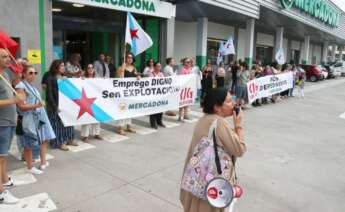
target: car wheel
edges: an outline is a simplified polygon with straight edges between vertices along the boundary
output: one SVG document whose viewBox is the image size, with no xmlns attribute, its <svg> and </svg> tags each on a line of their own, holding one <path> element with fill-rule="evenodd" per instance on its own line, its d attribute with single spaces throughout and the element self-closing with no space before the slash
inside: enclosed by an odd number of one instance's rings
<svg viewBox="0 0 345 212">
<path fill-rule="evenodd" d="M 317 77 L 314 75 L 310 77 L 311 82 L 316 82 L 317 81 Z"/>
</svg>

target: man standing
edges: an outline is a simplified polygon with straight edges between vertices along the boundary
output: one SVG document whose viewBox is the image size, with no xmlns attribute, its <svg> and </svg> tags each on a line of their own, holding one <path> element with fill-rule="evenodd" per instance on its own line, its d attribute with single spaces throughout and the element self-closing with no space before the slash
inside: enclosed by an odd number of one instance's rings
<svg viewBox="0 0 345 212">
<path fill-rule="evenodd" d="M 6 50 L 0 48 L 0 75 L 2 76 L 0 79 L 0 203 L 9 204 L 15 204 L 20 200 L 15 197 L 7 190 L 4 189 L 4 187 L 10 187 L 15 185 L 13 181 L 7 174 L 7 170 L 6 157 L 10 148 L 12 139 L 15 131 L 16 121 L 16 104 L 24 101 L 22 96 L 13 97 L 13 92 L 5 80 L 8 82 L 12 82 L 9 76 L 5 71 L 10 65 L 10 59 L 9 55 Z"/>
<path fill-rule="evenodd" d="M 108 65 L 105 60 L 106 58 L 105 54 L 103 53 L 101 53 L 98 60 L 94 62 L 94 66 L 96 73 L 96 77 L 101 78 L 109 78 L 110 76 L 109 68 Z"/>
</svg>

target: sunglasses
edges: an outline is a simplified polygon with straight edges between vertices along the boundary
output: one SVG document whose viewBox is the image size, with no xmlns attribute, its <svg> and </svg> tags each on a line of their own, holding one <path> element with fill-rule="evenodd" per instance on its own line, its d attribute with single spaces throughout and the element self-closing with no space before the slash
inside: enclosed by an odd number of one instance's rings
<svg viewBox="0 0 345 212">
<path fill-rule="evenodd" d="M 37 75 L 39 73 L 37 72 L 28 72 L 29 75 Z"/>
</svg>

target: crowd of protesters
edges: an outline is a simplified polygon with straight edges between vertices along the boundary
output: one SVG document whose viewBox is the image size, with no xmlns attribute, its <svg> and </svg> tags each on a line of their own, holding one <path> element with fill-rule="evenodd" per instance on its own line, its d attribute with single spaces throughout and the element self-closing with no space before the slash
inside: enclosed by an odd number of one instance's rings
<svg viewBox="0 0 345 212">
<path fill-rule="evenodd" d="M 122 65 L 116 68 L 111 57 L 101 53 L 95 62 L 87 64 L 83 70 L 80 54 L 72 54 L 66 63 L 62 60 L 54 60 L 51 64 L 49 70 L 43 75 L 41 83 L 42 90 L 45 95 L 46 101 L 42 100 L 39 89 L 34 87 L 34 82 L 37 78 L 37 72 L 34 67 L 30 65 L 26 59 L 17 59 L 17 65 L 23 68 L 21 72 L 10 71 L 11 62 L 9 53 L 3 49 L 0 49 L 0 96 L 0 141 L 0 199 L 2 203 L 15 203 L 19 201 L 6 189 L 17 184 L 6 173 L 6 157 L 9 151 L 12 138 L 16 133 L 18 149 L 26 163 L 28 172 L 35 174 L 42 174 L 49 165 L 46 159 L 46 155 L 48 144 L 53 148 L 68 151 L 70 146 L 79 146 L 75 139 L 75 128 L 65 126 L 59 116 L 60 109 L 59 104 L 58 79 L 67 78 L 79 78 L 83 79 L 96 78 L 131 78 L 154 77 L 158 78 L 182 75 L 196 74 L 197 93 L 196 98 L 203 105 L 203 97 L 215 87 L 220 88 L 226 88 L 236 100 L 235 104 L 245 109 L 248 102 L 246 83 L 250 80 L 261 77 L 290 71 L 294 73 L 295 84 L 298 88 L 298 96 L 304 97 L 303 89 L 305 75 L 293 65 L 288 65 L 281 66 L 273 64 L 263 66 L 259 62 L 250 67 L 245 62 L 237 61 L 227 67 L 222 63 L 216 66 L 210 59 L 204 67 L 198 67 L 194 58 L 183 58 L 177 66 L 173 58 L 167 58 L 164 65 L 159 61 L 152 59 L 147 60 L 145 69 L 139 72 L 135 65 L 135 57 L 130 53 L 126 54 Z M 81 125 L 81 141 L 90 142 L 90 137 L 102 141 L 101 128 L 100 124 Z M 121 135 L 128 133 L 137 133 L 131 119 L 123 119 L 116 122 L 115 132 Z M 274 103 L 280 99 L 289 97 L 293 95 L 293 89 L 271 97 L 256 100 L 252 106 L 260 106 L 269 102 Z M 174 111 L 168 111 L 164 114 L 171 116 L 178 116 L 177 120 L 183 122 L 190 119 L 188 105 Z M 149 115 L 149 123 L 152 128 L 166 127 L 163 121 L 163 113 Z M 39 157 L 41 162 L 38 168 L 33 165 L 33 161 Z M 11 83 L 12 87 L 8 87 L 7 81 Z M 31 124 L 25 125 L 32 120 Z M 35 130 L 30 131 L 30 127 Z"/>
<path fill-rule="evenodd" d="M 252 80 L 262 77 L 289 72 L 293 72 L 293 88 L 271 96 L 266 98 L 258 99 L 251 104 L 255 107 L 264 105 L 262 104 L 275 103 L 283 99 L 294 96 L 294 89 L 297 88 L 297 96 L 300 98 L 304 98 L 304 85 L 306 77 L 305 73 L 303 70 L 292 64 L 279 65 L 274 62 L 270 64 L 262 65 L 260 61 L 254 63 L 252 67 L 248 67 L 247 63 L 240 60 L 233 62 L 226 68 L 222 62 L 218 65 L 213 65 L 210 59 L 202 70 L 202 97 L 214 87 L 228 89 L 236 101 L 236 105 L 245 109 L 249 106 L 247 90 L 247 83 Z"/>
</svg>

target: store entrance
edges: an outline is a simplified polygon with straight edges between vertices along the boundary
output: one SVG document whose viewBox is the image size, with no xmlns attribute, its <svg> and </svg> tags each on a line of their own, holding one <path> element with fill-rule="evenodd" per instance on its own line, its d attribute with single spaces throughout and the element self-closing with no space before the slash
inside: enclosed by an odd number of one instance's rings
<svg viewBox="0 0 345 212">
<path fill-rule="evenodd" d="M 291 61 L 289 61 L 293 64 L 298 64 L 300 59 L 300 51 L 298 50 L 294 50 L 292 49 L 290 53 L 290 55 Z"/>
<path fill-rule="evenodd" d="M 262 64 L 270 64 L 272 62 L 273 54 L 273 47 L 267 46 L 257 46 L 256 49 L 256 60 L 262 62 Z"/>
<path fill-rule="evenodd" d="M 102 32 L 92 32 L 72 30 L 54 30 L 54 51 L 55 59 L 62 59 L 66 61 L 69 60 L 71 55 L 75 53 L 80 54 L 81 58 L 81 66 L 84 67 L 88 64 L 93 62 L 98 59 L 99 53 L 104 53 L 112 57 L 116 65 L 119 61 L 118 55 L 119 55 L 121 41 L 117 41 L 118 34 L 114 33 Z"/>
</svg>

